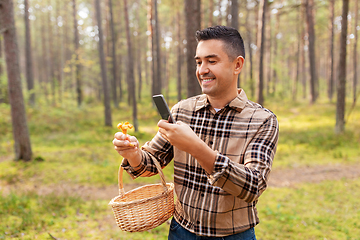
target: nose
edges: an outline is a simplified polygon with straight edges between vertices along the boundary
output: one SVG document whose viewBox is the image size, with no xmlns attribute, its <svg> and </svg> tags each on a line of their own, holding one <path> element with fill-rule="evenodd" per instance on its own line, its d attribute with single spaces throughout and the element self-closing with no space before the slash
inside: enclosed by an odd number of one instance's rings
<svg viewBox="0 0 360 240">
<path fill-rule="evenodd" d="M 206 64 L 203 63 L 197 66 L 197 67 L 199 75 L 203 75 L 209 73 L 210 70 L 209 69 L 206 65 Z"/>
</svg>

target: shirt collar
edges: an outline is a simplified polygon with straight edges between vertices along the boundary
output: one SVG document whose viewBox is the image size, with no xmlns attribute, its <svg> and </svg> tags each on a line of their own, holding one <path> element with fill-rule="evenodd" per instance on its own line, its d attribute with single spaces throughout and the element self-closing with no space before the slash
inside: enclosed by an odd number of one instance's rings
<svg viewBox="0 0 360 240">
<path fill-rule="evenodd" d="M 248 100 L 247 96 L 244 90 L 242 89 L 238 89 L 238 95 L 226 105 L 234 109 L 239 112 L 241 112 L 244 108 Z M 207 95 L 205 94 L 201 94 L 196 102 L 195 111 L 201 110 L 200 109 L 208 107 L 210 104 L 207 98 Z"/>
</svg>

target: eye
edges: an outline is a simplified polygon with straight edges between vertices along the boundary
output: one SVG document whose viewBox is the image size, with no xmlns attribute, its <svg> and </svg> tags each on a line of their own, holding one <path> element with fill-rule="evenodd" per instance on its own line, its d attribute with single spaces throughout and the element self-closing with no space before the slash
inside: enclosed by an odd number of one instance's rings
<svg viewBox="0 0 360 240">
<path fill-rule="evenodd" d="M 213 60 L 209 60 L 209 63 L 212 64 L 216 63 L 217 62 Z"/>
</svg>

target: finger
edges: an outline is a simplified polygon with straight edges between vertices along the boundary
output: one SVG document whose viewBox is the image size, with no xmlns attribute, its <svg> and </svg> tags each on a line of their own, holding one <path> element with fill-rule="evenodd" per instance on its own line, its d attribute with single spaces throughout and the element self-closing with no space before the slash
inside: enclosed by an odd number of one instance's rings
<svg viewBox="0 0 360 240">
<path fill-rule="evenodd" d="M 122 153 L 128 153 L 134 151 L 132 150 L 137 150 L 138 148 L 134 146 L 132 146 L 128 145 L 130 146 L 118 147 L 120 146 L 114 146 L 114 149 L 122 155 L 124 154 Z"/>
<path fill-rule="evenodd" d="M 114 149 L 121 155 L 128 154 L 132 152 L 137 151 L 138 148 L 136 147 L 130 147 L 132 146 L 124 147 L 119 147 L 115 146 Z"/>
<path fill-rule="evenodd" d="M 130 141 L 126 140 L 119 140 L 115 138 L 113 141 L 113 145 L 120 148 L 124 148 L 129 147 L 130 143 Z"/>
<path fill-rule="evenodd" d="M 126 135 L 121 132 L 116 132 L 118 133 L 115 133 L 114 137 L 119 140 L 124 140 L 128 137 Z"/>
<path fill-rule="evenodd" d="M 116 138 L 114 138 L 112 142 L 115 147 L 117 147 L 119 143 L 119 140 Z"/>
<path fill-rule="evenodd" d="M 167 135 L 168 134 L 166 130 L 161 128 L 159 128 L 159 132 L 161 137 L 165 139 L 166 141 L 170 142 L 170 140 Z"/>
<path fill-rule="evenodd" d="M 179 125 L 187 125 L 181 121 L 177 121 L 176 124 Z"/>
<path fill-rule="evenodd" d="M 173 124 L 172 124 L 165 120 L 160 120 L 158 123 L 158 127 L 167 130 L 171 129 Z"/>
<path fill-rule="evenodd" d="M 132 136 L 129 136 L 127 140 L 129 141 L 130 145 L 130 146 L 134 147 L 139 145 L 139 143 L 136 137 Z"/>
<path fill-rule="evenodd" d="M 162 128 L 158 128 L 160 129 L 158 130 L 161 134 L 162 135 L 166 135 L 166 130 Z"/>
<path fill-rule="evenodd" d="M 127 140 L 129 140 L 131 142 L 137 142 L 138 141 L 136 137 L 128 135 Z"/>
</svg>

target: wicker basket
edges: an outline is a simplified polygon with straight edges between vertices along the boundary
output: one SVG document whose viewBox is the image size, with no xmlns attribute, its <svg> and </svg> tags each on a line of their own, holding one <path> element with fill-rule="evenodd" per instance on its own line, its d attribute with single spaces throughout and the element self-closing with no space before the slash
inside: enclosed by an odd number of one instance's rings
<svg viewBox="0 0 360 240">
<path fill-rule="evenodd" d="M 152 229 L 162 224 L 172 216 L 174 211 L 174 183 L 165 183 L 165 178 L 160 165 L 156 160 L 154 162 L 161 178 L 161 184 L 152 184 L 143 186 L 132 190 L 125 193 L 123 186 L 123 169 L 120 164 L 118 177 L 119 189 L 119 195 L 111 200 L 109 204 L 112 207 L 116 222 L 119 228 L 124 231 L 131 232 L 138 232 Z"/>
</svg>

